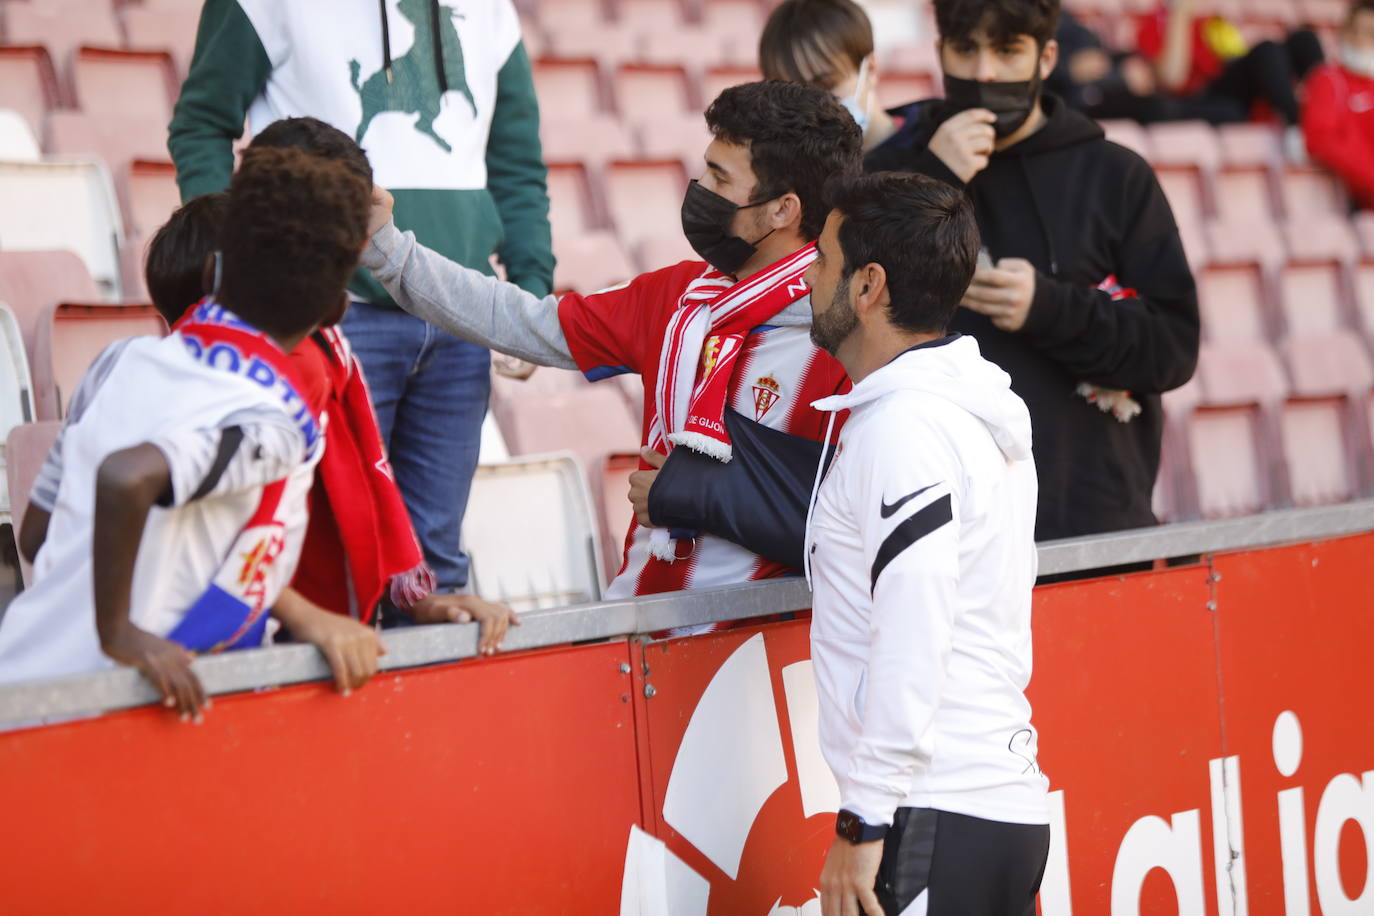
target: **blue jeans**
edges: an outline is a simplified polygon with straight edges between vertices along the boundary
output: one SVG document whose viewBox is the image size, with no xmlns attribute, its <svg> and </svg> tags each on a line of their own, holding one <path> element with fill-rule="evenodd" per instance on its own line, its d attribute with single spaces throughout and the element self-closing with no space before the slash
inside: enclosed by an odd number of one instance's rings
<svg viewBox="0 0 1374 916">
<path fill-rule="evenodd" d="M 379 307 L 354 300 L 342 326 L 363 367 L 382 434 L 399 487 L 427 561 L 437 577 L 439 591 L 450 592 L 467 585 L 470 560 L 460 547 L 461 525 L 479 455 L 481 428 L 490 395 L 490 351 L 457 338 L 397 309 Z"/>
</svg>

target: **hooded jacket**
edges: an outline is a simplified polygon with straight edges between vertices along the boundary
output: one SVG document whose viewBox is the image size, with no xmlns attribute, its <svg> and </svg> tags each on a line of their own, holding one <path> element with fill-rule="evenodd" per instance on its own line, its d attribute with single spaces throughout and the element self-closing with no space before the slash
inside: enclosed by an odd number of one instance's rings
<svg viewBox="0 0 1374 916">
<path fill-rule="evenodd" d="M 1037 270 L 1035 295 L 1024 327 L 1014 334 L 995 329 L 988 317 L 960 308 L 950 329 L 975 336 L 985 357 L 1005 369 L 1031 414 L 1040 487 L 1037 538 L 1043 540 L 1154 525 L 1151 498 L 1159 463 L 1163 416 L 1159 393 L 1184 385 L 1195 369 L 1199 342 L 1199 321 L 1195 285 L 1169 205 L 1150 166 L 1136 154 L 1105 139 L 1101 127 L 1047 92 L 1041 99 L 1047 122 L 1034 135 L 991 156 L 990 165 L 966 186 L 927 148 L 931 136 L 950 113 L 939 100 L 908 105 L 904 128 L 866 157 L 866 169 L 920 172 L 969 191 L 985 248 L 994 261 L 1012 256 L 1029 260 Z M 1077 392 L 1082 384 L 1129 392 L 1142 411 L 1126 423 Z"/>
<path fill-rule="evenodd" d="M 814 598 L 810 642 L 819 700 L 821 748 L 839 786 L 842 806 L 872 824 L 889 824 L 897 807 L 927 807 L 1001 822 L 1047 824 L 1046 781 L 1036 762 L 1036 737 L 1024 691 L 1031 674 L 1031 594 L 1038 562 L 1033 536 L 1036 495 L 1030 416 L 1002 371 L 981 357 L 974 338 L 951 336 L 913 348 L 859 382 L 850 393 L 815 402 L 820 411 L 850 411 L 806 529 Z"/>
</svg>

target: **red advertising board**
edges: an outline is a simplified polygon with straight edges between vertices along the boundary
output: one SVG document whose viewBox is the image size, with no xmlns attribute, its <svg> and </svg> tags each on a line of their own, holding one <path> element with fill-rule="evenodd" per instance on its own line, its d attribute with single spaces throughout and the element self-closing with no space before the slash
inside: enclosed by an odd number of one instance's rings
<svg viewBox="0 0 1374 916">
<path fill-rule="evenodd" d="M 5 817 L 0 849 L 3 912 L 435 912 L 649 916 L 814 916 L 816 877 L 832 836 L 836 791 L 819 753 L 805 618 L 665 641 L 619 640 L 388 674 L 346 700 L 319 684 L 219 699 L 202 727 L 181 726 L 158 708 L 0 735 L 0 789 Z M 1051 780 L 1054 841 L 1039 908 L 1043 916 L 1169 914 L 1184 916 L 1342 916 L 1374 913 L 1367 849 L 1374 844 L 1374 735 L 1366 726 L 1374 696 L 1374 592 L 1366 572 L 1374 544 L 1374 534 L 1221 556 L 1197 565 L 1040 588 L 1034 602 L 1035 670 L 1030 690 L 1043 768 Z"/>
</svg>

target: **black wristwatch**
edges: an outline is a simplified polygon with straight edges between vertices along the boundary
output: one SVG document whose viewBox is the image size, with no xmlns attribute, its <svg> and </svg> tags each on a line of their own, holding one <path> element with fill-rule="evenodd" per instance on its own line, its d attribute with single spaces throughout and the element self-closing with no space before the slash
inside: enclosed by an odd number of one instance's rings
<svg viewBox="0 0 1374 916">
<path fill-rule="evenodd" d="M 889 829 L 889 825 L 871 825 L 867 823 L 858 815 L 842 808 L 837 814 L 836 823 L 836 834 L 854 844 L 876 841 L 884 839 Z"/>
</svg>

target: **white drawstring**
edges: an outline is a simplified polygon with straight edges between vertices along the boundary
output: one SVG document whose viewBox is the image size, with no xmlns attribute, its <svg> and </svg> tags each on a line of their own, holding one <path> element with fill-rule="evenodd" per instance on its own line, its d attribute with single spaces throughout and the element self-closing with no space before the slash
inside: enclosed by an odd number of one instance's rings
<svg viewBox="0 0 1374 916">
<path fill-rule="evenodd" d="M 818 493 L 824 474 L 826 466 L 826 456 L 830 443 L 836 412 L 830 411 L 825 435 L 822 442 L 822 450 L 808 505 L 805 527 L 805 533 L 803 546 L 804 554 L 804 573 L 809 589 L 811 586 L 811 540 L 810 536 L 811 524 Z"/>
</svg>

